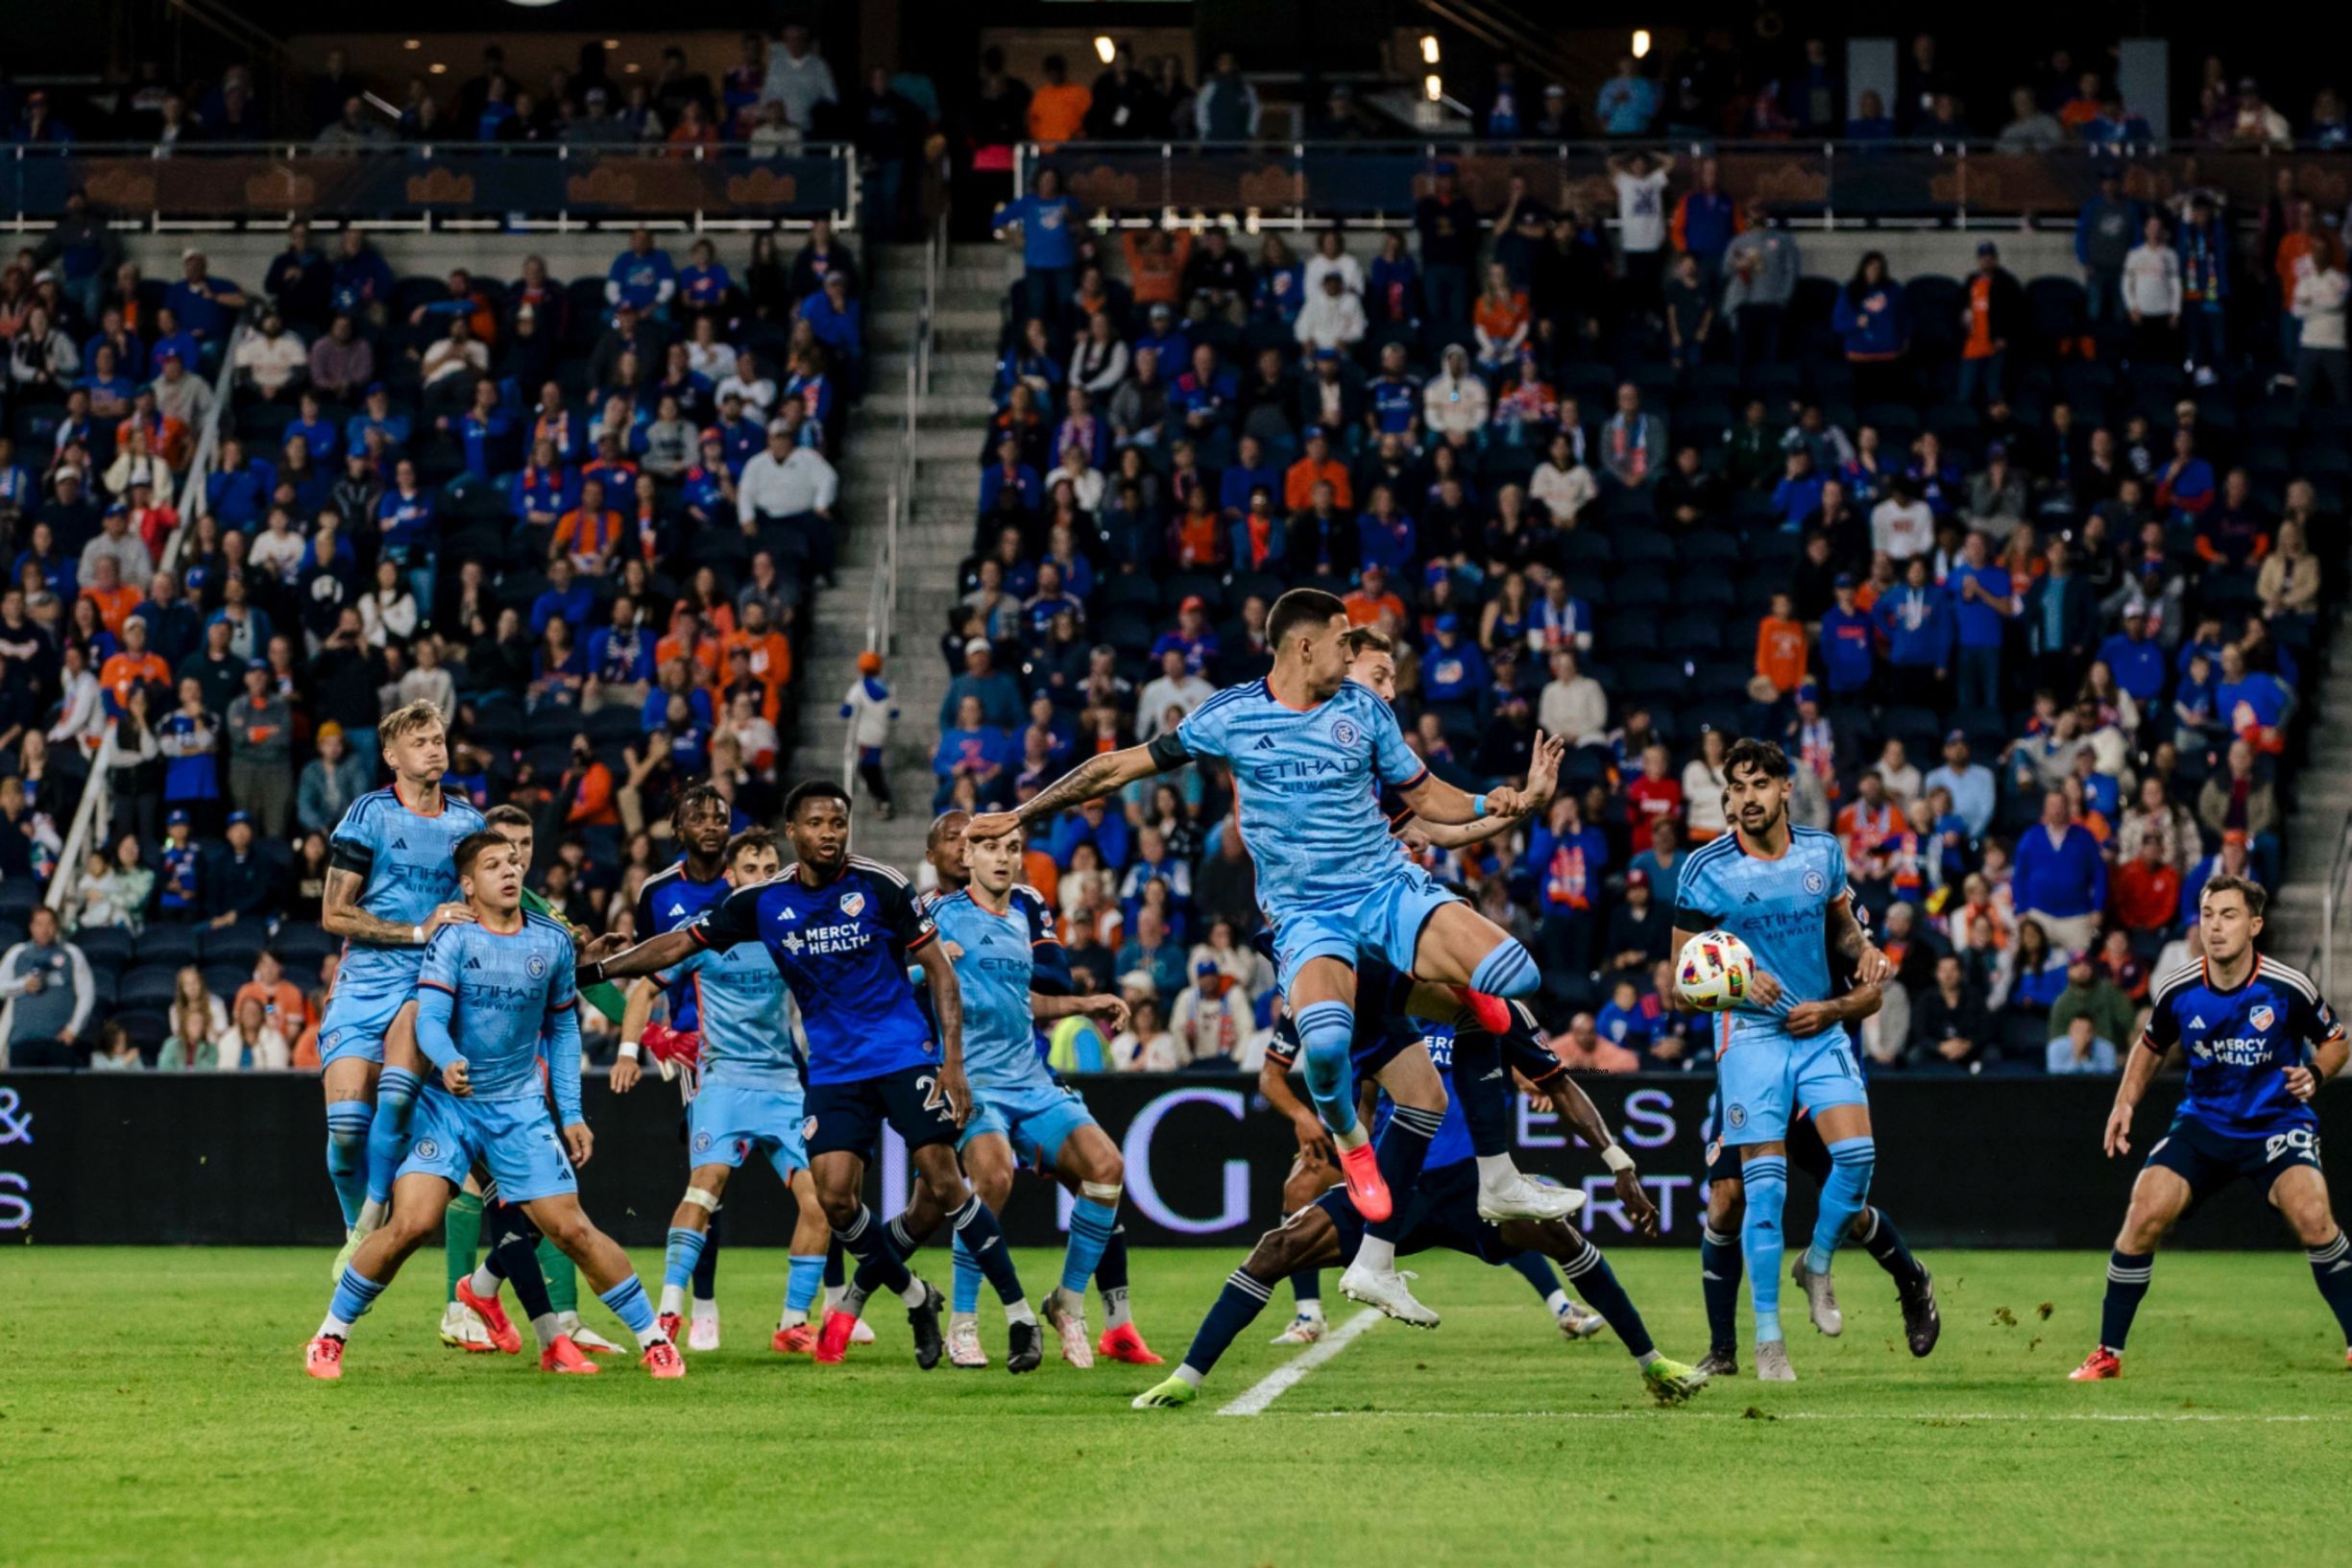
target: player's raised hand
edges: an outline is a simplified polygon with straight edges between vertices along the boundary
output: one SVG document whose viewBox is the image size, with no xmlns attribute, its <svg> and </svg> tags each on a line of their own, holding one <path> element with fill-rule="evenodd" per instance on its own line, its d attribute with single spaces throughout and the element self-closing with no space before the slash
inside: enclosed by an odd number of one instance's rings
<svg viewBox="0 0 2352 1568">
<path fill-rule="evenodd" d="M 585 1123 L 575 1122 L 565 1126 L 563 1132 L 571 1162 L 575 1169 L 584 1167 L 592 1157 L 594 1145 L 593 1133 Z"/>
<path fill-rule="evenodd" d="M 2112 1108 L 2104 1129 L 2103 1147 L 2107 1157 L 2114 1158 L 2128 1153 L 2131 1147 L 2128 1136 L 2133 1107 L 2119 1103 Z"/>
<path fill-rule="evenodd" d="M 633 945 L 631 938 L 621 932 L 607 932 L 591 940 L 577 951 L 576 957 L 581 964 L 599 962 L 617 954 Z"/>
<path fill-rule="evenodd" d="M 424 925 L 427 941 L 444 927 L 460 924 L 474 923 L 477 917 L 469 905 L 459 901 L 437 905 Z"/>
<path fill-rule="evenodd" d="M 1549 736 L 1540 728 L 1536 733 L 1527 782 L 1521 798 L 1531 810 L 1540 810 L 1549 805 L 1557 790 L 1558 773 L 1567 743 L 1564 736 Z"/>
<path fill-rule="evenodd" d="M 1114 1036 L 1128 1028 L 1129 1021 L 1129 1010 L 1124 1000 L 1117 996 L 1104 994 L 1085 998 L 1081 1010 L 1087 1016 L 1094 1017 L 1107 1032 Z"/>
<path fill-rule="evenodd" d="M 1660 1234 L 1660 1218 L 1657 1206 L 1641 1183 L 1637 1170 L 1628 1167 L 1614 1174 L 1614 1184 L 1617 1200 L 1637 1231 L 1646 1237 L 1655 1238 Z"/>
<path fill-rule="evenodd" d="M 1776 1008 L 1782 996 L 1782 987 L 1776 978 L 1759 967 L 1751 973 L 1748 985 L 1749 1000 L 1757 1006 L 1767 1010 Z"/>
<path fill-rule="evenodd" d="M 461 1057 L 452 1060 L 443 1068 L 441 1075 L 444 1085 L 451 1095 L 457 1098 L 469 1098 L 472 1093 L 469 1069 L 466 1061 Z"/>
<path fill-rule="evenodd" d="M 614 1094 L 628 1094 L 637 1084 L 642 1076 L 642 1068 L 636 1056 L 621 1055 L 618 1057 L 609 1071 L 608 1085 Z"/>
<path fill-rule="evenodd" d="M 968 820 L 964 835 L 967 845 L 1002 836 L 1018 831 L 1020 825 L 1018 816 L 1011 812 L 985 812 L 973 815 Z"/>
<path fill-rule="evenodd" d="M 2298 1101 L 2307 1102 L 2313 1098 L 2319 1085 L 2319 1079 L 2309 1067 L 2299 1065 L 2285 1069 L 2286 1085 L 2289 1091 Z"/>
</svg>

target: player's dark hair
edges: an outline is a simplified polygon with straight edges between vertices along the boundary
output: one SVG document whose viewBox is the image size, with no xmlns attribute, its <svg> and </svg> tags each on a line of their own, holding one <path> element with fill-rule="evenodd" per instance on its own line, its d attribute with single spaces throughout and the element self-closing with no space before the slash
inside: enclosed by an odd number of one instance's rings
<svg viewBox="0 0 2352 1568">
<path fill-rule="evenodd" d="M 685 823 L 700 811 L 715 806 L 725 814 L 732 815 L 732 808 L 721 793 L 710 783 L 704 782 L 690 785 L 680 793 L 673 807 L 671 821 L 673 831 L 682 830 Z"/>
<path fill-rule="evenodd" d="M 777 841 L 772 832 L 764 828 L 753 828 L 735 834 L 729 840 L 724 851 L 724 863 L 731 867 L 739 857 L 746 854 L 762 850 L 777 852 Z"/>
<path fill-rule="evenodd" d="M 1723 776 L 1728 781 L 1735 778 L 1743 767 L 1753 769 L 1765 779 L 1788 779 L 1791 775 L 1791 767 L 1785 753 L 1777 743 L 1752 737 L 1742 737 L 1734 743 L 1727 752 L 1722 766 Z"/>
<path fill-rule="evenodd" d="M 530 830 L 535 828 L 534 820 L 527 808 L 509 803 L 494 807 L 484 814 L 486 825 L 492 828 L 510 826 Z"/>
<path fill-rule="evenodd" d="M 2235 892 L 2241 896 L 2250 916 L 2259 919 L 2265 915 L 2267 896 L 2264 888 L 2248 879 L 2224 873 L 2215 875 L 2208 880 L 2200 893 L 2199 903 L 2216 893 Z"/>
<path fill-rule="evenodd" d="M 846 812 L 851 807 L 851 796 L 837 782 L 823 778 L 811 778 L 797 784 L 788 792 L 784 804 L 784 818 L 788 822 L 797 820 L 802 807 L 812 800 L 838 800 Z"/>
<path fill-rule="evenodd" d="M 935 816 L 927 832 L 926 839 L 926 850 L 935 847 L 946 834 L 948 822 L 954 818 L 960 817 L 968 821 L 973 813 L 961 807 L 953 807 Z"/>
<path fill-rule="evenodd" d="M 1293 589 L 1281 594 L 1269 612 L 1266 632 L 1269 646 L 1277 650 L 1293 635 L 1307 627 L 1326 624 L 1333 617 L 1346 615 L 1346 606 L 1338 597 L 1326 591 L 1313 589 Z"/>
<path fill-rule="evenodd" d="M 1351 629 L 1347 636 L 1350 657 L 1359 657 L 1368 651 L 1394 655 L 1394 643 L 1388 634 L 1373 626 L 1359 626 Z"/>
<path fill-rule="evenodd" d="M 505 837 L 486 829 L 469 834 L 458 843 L 452 856 L 455 872 L 461 878 L 471 875 L 478 856 L 488 849 L 509 847 Z"/>
</svg>

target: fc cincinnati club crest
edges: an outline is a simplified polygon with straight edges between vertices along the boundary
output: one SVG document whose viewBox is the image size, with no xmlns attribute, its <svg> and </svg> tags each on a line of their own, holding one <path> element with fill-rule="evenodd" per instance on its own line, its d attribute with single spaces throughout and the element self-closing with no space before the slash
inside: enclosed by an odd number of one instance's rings
<svg viewBox="0 0 2352 1568">
<path fill-rule="evenodd" d="M 429 1161 L 437 1157 L 438 1149 L 436 1141 L 428 1138 L 416 1143 L 412 1151 L 415 1158 L 422 1160 Z"/>
<path fill-rule="evenodd" d="M 2251 1027 L 2257 1031 L 2267 1031 L 2271 1027 L 2276 1016 L 2273 1008 L 2267 1004 L 2254 1006 L 2249 1012 L 2248 1019 Z"/>
<path fill-rule="evenodd" d="M 1804 888 L 1808 895 L 1817 895 L 1823 892 L 1826 886 L 1826 878 L 1817 868 L 1806 872 L 1804 879 Z"/>
<path fill-rule="evenodd" d="M 547 961 L 543 954 L 533 953 L 526 959 L 526 970 L 530 977 L 534 979 L 544 978 L 547 969 Z"/>
<path fill-rule="evenodd" d="M 813 1139 L 817 1128 L 817 1119 L 813 1116 L 809 1116 L 804 1119 L 802 1129 L 804 1140 Z"/>
<path fill-rule="evenodd" d="M 1338 745 L 1344 748 L 1353 746 L 1359 737 L 1359 732 L 1352 721 L 1343 718 L 1336 722 L 1333 728 L 1333 738 Z"/>
<path fill-rule="evenodd" d="M 844 914 L 854 918 L 861 914 L 865 905 L 865 899 L 861 892 L 853 891 L 843 895 L 838 905 Z"/>
</svg>

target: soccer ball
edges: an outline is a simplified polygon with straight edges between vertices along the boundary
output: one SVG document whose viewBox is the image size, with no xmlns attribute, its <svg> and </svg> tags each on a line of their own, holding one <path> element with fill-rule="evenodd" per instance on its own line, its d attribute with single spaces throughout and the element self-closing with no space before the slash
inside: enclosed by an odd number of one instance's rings
<svg viewBox="0 0 2352 1568">
<path fill-rule="evenodd" d="M 1718 929 L 1692 936 L 1684 946 L 1678 958 L 1677 990 L 1683 1001 L 1691 1007 L 1708 1012 L 1722 1012 L 1745 1001 L 1756 972 L 1754 956 L 1744 941 L 1730 932 Z"/>
</svg>

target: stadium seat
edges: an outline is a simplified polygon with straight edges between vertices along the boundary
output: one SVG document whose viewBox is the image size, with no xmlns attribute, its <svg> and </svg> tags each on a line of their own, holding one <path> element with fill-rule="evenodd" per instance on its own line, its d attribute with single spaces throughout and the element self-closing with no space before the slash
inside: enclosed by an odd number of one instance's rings
<svg viewBox="0 0 2352 1568">
<path fill-rule="evenodd" d="M 206 989 L 226 1002 L 252 977 L 251 969 L 231 964 L 207 964 L 202 967 L 201 973 Z"/>
<path fill-rule="evenodd" d="M 1596 642 L 1612 661 L 1631 656 L 1657 652 L 1661 645 L 1656 615 L 1645 613 L 1637 615 L 1613 615 L 1600 622 Z"/>
<path fill-rule="evenodd" d="M 130 932 L 120 927 L 86 927 L 73 933 L 71 939 L 81 950 L 94 970 L 103 970 L 111 974 L 130 965 L 133 955 L 133 941 Z"/>
<path fill-rule="evenodd" d="M 30 913 L 40 903 L 41 891 L 36 883 L 24 880 L 0 880 L 0 918 L 18 924 L 29 924 Z"/>
<path fill-rule="evenodd" d="M 1898 739 L 1903 742 L 1909 756 L 1916 759 L 1934 758 L 1939 752 L 1942 729 L 1938 715 L 1931 710 L 1920 707 L 1889 706 L 1880 711 L 1877 727 L 1879 740 Z"/>
<path fill-rule="evenodd" d="M 1716 653 L 1722 646 L 1723 618 L 1717 615 L 1685 615 L 1669 618 L 1660 629 L 1661 645 L 1689 657 L 1702 657 Z M 1698 577 L 1685 577 L 1678 587 L 1678 595 L 1684 604 L 1688 605 L 1691 591 L 1702 581 L 1720 581 L 1709 574 Z"/>
<path fill-rule="evenodd" d="M 1677 580 L 1677 601 L 1684 609 L 1693 611 L 1704 609 L 1719 614 L 1728 611 L 1738 602 L 1738 584 L 1732 578 L 1719 573 L 1686 569 Z"/>
<path fill-rule="evenodd" d="M 158 921 L 150 924 L 137 937 L 135 943 L 136 961 L 140 966 L 157 965 L 180 966 L 196 962 L 200 952 L 197 927 Z"/>
<path fill-rule="evenodd" d="M 1673 588 L 1670 580 L 1663 571 L 1655 567 L 1642 567 L 1621 571 L 1612 584 L 1612 603 L 1621 610 L 1660 610 L 1673 602 Z"/>
<path fill-rule="evenodd" d="M 161 1044 L 170 1036 L 170 1025 L 167 1010 L 169 995 L 167 990 L 162 1006 L 121 1006 L 111 1020 L 123 1029 L 127 1038 L 152 1063 Z"/>
<path fill-rule="evenodd" d="M 199 945 L 201 960 L 207 966 L 218 964 L 240 965 L 249 970 L 267 943 L 267 932 L 260 924 L 242 920 L 227 927 L 204 929 Z"/>
<path fill-rule="evenodd" d="M 341 940 L 313 925 L 290 923 L 279 928 L 271 945 L 290 974 L 306 977 L 315 973 L 319 961 L 341 948 Z"/>
<path fill-rule="evenodd" d="M 120 975 L 118 982 L 118 996 L 121 1005 L 128 1007 L 154 1007 L 168 1010 L 174 998 L 180 965 L 144 964 Z"/>
</svg>

